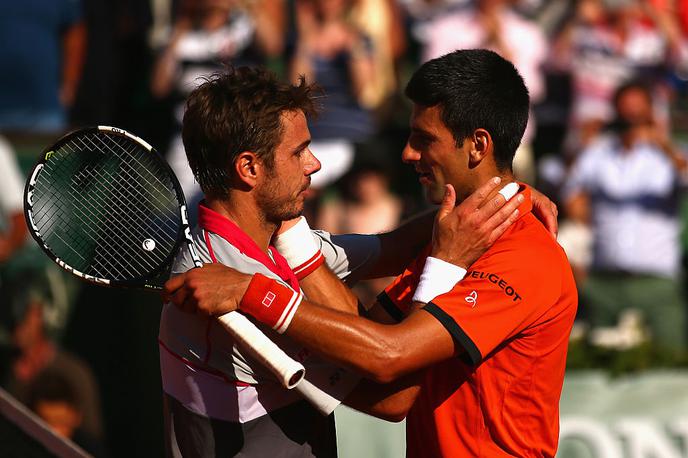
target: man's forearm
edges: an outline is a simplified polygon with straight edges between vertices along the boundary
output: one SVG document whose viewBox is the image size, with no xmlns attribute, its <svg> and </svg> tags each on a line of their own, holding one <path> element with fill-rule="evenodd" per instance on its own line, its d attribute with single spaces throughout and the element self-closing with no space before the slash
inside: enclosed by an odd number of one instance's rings
<svg viewBox="0 0 688 458">
<path fill-rule="evenodd" d="M 356 387 L 344 401 L 345 405 L 357 410 L 387 421 L 398 422 L 406 418 L 420 391 L 420 380 L 421 372 L 416 372 L 391 383 L 381 384 L 363 378 Z"/>
<path fill-rule="evenodd" d="M 366 377 L 380 383 L 388 383 L 402 376 L 450 357 L 457 351 L 451 336 L 434 317 L 422 311 L 412 314 L 401 323 L 391 325 L 377 323 L 367 319 L 327 308 L 305 300 L 301 304 L 286 332 L 290 338 L 337 363 L 351 368 Z"/>
<path fill-rule="evenodd" d="M 400 275 L 411 261 L 417 257 L 421 250 L 430 243 L 432 236 L 432 229 L 436 210 L 430 210 L 408 220 L 392 231 L 378 235 L 381 245 L 381 253 L 379 259 L 367 275 L 366 279 Z"/>
<path fill-rule="evenodd" d="M 300 281 L 300 285 L 310 301 L 325 305 L 329 308 L 351 314 L 358 314 L 358 299 L 354 293 L 324 264 Z"/>
</svg>

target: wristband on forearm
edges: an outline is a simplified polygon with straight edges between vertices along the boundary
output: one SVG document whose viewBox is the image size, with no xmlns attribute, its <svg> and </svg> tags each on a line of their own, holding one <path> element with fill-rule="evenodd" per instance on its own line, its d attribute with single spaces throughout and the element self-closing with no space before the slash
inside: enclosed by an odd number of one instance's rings
<svg viewBox="0 0 688 458">
<path fill-rule="evenodd" d="M 465 269 L 434 257 L 428 257 L 413 297 L 414 302 L 428 303 L 438 296 L 448 292 L 464 277 L 467 271 Z"/>
<path fill-rule="evenodd" d="M 306 277 L 324 263 L 324 257 L 313 237 L 309 226 L 305 218 L 301 217 L 298 223 L 286 231 L 276 236 L 273 241 L 275 247 L 279 253 L 283 256 L 298 279 L 301 280 Z"/>
<path fill-rule="evenodd" d="M 284 283 L 256 272 L 253 277 L 239 305 L 240 310 L 272 328 L 280 334 L 284 333 L 290 324 L 303 298 L 301 293 L 293 290 Z"/>
</svg>

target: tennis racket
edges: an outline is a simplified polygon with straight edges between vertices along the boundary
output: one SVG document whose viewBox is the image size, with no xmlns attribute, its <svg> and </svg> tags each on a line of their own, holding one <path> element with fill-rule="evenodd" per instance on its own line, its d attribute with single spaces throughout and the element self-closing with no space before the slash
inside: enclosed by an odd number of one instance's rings
<svg viewBox="0 0 688 458">
<path fill-rule="evenodd" d="M 202 263 L 193 246 L 183 192 L 171 169 L 161 156 L 145 141 L 121 129 L 103 126 L 78 130 L 67 134 L 45 150 L 34 167 L 25 188 L 25 215 L 30 232 L 46 254 L 62 268 L 86 281 L 99 285 L 160 291 L 168 278 L 175 255 L 183 247 L 189 251 L 196 267 L 201 267 Z M 291 389 L 303 379 L 305 370 L 302 364 L 292 359 L 244 316 L 235 311 L 217 318 L 244 350 L 274 373 L 285 387 Z"/>
</svg>

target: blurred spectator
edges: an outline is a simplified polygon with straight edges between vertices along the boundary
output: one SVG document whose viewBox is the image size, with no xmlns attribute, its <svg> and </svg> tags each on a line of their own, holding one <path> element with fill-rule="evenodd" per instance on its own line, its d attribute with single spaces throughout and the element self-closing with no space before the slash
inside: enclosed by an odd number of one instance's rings
<svg viewBox="0 0 688 458">
<path fill-rule="evenodd" d="M 463 7 L 469 4 L 473 0 L 399 0 L 410 17 L 414 23 L 423 23 L 427 21 Z"/>
<path fill-rule="evenodd" d="M 0 135 L 0 378 L 8 371 L 8 354 L 11 350 L 11 339 L 8 328 L 11 312 L 7 304 L 11 302 L 13 291 L 11 283 L 11 277 L 8 273 L 8 265 L 16 253 L 25 243 L 27 232 L 23 211 L 23 178 L 19 169 L 13 148 L 6 139 Z"/>
<path fill-rule="evenodd" d="M 376 109 L 388 99 L 398 88 L 396 70 L 396 64 L 406 49 L 406 40 L 402 12 L 400 7 L 395 0 L 356 0 L 353 5 L 351 13 L 352 21 L 371 41 L 371 51 L 375 69 L 375 74 L 373 79 L 363 87 L 358 99 L 363 106 L 372 109 Z"/>
<path fill-rule="evenodd" d="M 591 226 L 593 238 L 592 266 L 580 293 L 592 327 L 615 326 L 624 310 L 636 309 L 641 312 L 650 329 L 652 337 L 658 346 L 675 354 L 686 351 L 686 311 L 680 281 L 680 252 L 678 211 L 680 183 L 686 181 L 687 161 L 657 124 L 653 115 L 651 91 L 640 83 L 628 83 L 619 89 L 614 99 L 616 116 L 608 134 L 597 138 L 580 154 L 571 171 L 565 190 L 567 214 L 574 220 Z"/>
<path fill-rule="evenodd" d="M 269 59 L 282 53 L 284 36 L 284 6 L 282 0 L 183 0 L 168 43 L 158 59 L 152 74 L 151 88 L 153 95 L 159 98 L 171 96 L 176 100 L 176 118 L 181 128 L 184 99 L 201 82 L 201 78 L 220 70 L 228 63 L 237 66 L 266 64 Z M 173 139 L 167 158 L 179 180 L 188 200 L 200 191 L 188 166 L 180 133 Z"/>
<path fill-rule="evenodd" d="M 384 168 L 369 164 L 354 168 L 342 181 L 342 193 L 338 196 L 325 201 L 321 208 L 318 220 L 314 226 L 335 234 L 349 233 L 372 234 L 388 231 L 397 227 L 402 211 L 402 205 L 400 199 L 389 191 L 389 181 Z"/>
<path fill-rule="evenodd" d="M 97 385 L 91 371 L 85 363 L 73 355 L 60 349 L 47 335 L 44 317 L 44 310 L 47 299 L 39 286 L 24 286 L 21 293 L 17 294 L 13 304 L 5 304 L 13 306 L 16 321 L 12 333 L 12 337 L 15 353 L 7 380 L 3 384 L 10 393 L 23 403 L 28 404 L 30 400 L 31 386 L 44 372 L 56 373 L 65 378 L 75 391 L 83 418 L 81 428 L 91 436 L 100 439 L 103 433 L 100 402 Z"/>
<path fill-rule="evenodd" d="M 610 121 L 614 114 L 612 99 L 614 92 L 622 83 L 631 79 L 642 78 L 653 83 L 654 101 L 657 111 L 657 120 L 664 129 L 668 128 L 667 95 L 658 94 L 665 88 L 654 83 L 661 83 L 667 74 L 667 69 L 677 65 L 681 58 L 682 39 L 676 19 L 667 12 L 654 7 L 652 2 L 633 0 L 604 1 L 600 0 L 582 0 L 577 3 L 575 15 L 557 39 L 553 51 L 553 62 L 571 73 L 572 77 L 573 103 L 571 117 L 571 134 L 567 141 L 569 151 L 577 151 L 586 146 L 604 124 Z"/>
<path fill-rule="evenodd" d="M 513 62 L 526 83 L 533 104 L 541 101 L 545 94 L 544 80 L 541 67 L 548 53 L 546 37 L 538 25 L 513 11 L 509 0 L 476 0 L 473 6 L 464 8 L 439 16 L 425 23 L 418 32 L 419 38 L 423 46 L 422 59 L 426 61 L 448 53 L 456 49 L 483 48 L 491 49 Z M 530 144 L 535 128 L 532 115 L 520 148 L 516 153 L 514 161 L 514 172 L 518 178 L 533 183 L 535 176 L 533 153 Z"/>
<path fill-rule="evenodd" d="M 372 114 L 362 103 L 363 95 L 374 88 L 377 72 L 372 39 L 350 19 L 355 0 L 295 0 L 298 35 L 296 49 L 291 65 L 291 76 L 294 80 L 303 74 L 308 80 L 317 82 L 324 89 L 323 112 L 309 126 L 313 141 L 310 148 L 322 164 L 321 170 L 312 177 L 312 188 L 321 188 L 341 177 L 352 165 L 355 151 L 354 143 L 366 141 L 375 131 Z"/>
<path fill-rule="evenodd" d="M 24 0 L 20 1 L 4 1 L 0 3 L 0 67 L 4 68 L 0 75 L 0 130 L 38 131 L 61 131 L 67 126 L 67 110 L 74 101 L 81 73 L 84 57 L 86 29 L 81 19 L 81 6 L 79 0 Z"/>
<path fill-rule="evenodd" d="M 388 175 L 383 167 L 368 162 L 354 167 L 341 181 L 341 194 L 333 198 L 326 199 L 320 209 L 315 227 L 337 234 L 348 233 L 373 234 L 391 230 L 398 226 L 402 213 L 403 208 L 401 200 L 389 191 L 389 179 Z M 372 304 L 377 294 L 389 284 L 390 278 L 380 278 L 359 283 L 354 290 L 363 304 Z"/>
<path fill-rule="evenodd" d="M 29 387 L 27 406 L 32 410 L 42 419 L 60 436 L 71 440 L 93 456 L 98 457 L 106 456 L 101 443 L 81 428 L 83 421 L 83 411 L 76 391 L 77 387 L 71 384 L 68 379 L 58 372 L 46 370 L 33 380 Z"/>
<path fill-rule="evenodd" d="M 14 151 L 9 142 L 0 136 L 0 266 L 6 261 L 25 243 L 27 232 L 23 211 L 23 196 L 24 180 L 18 166 Z"/>
</svg>

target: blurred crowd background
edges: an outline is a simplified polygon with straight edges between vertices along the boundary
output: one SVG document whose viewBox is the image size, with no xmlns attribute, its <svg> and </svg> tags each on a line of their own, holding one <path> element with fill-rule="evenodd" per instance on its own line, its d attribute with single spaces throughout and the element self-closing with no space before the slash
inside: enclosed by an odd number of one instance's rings
<svg viewBox="0 0 688 458">
<path fill-rule="evenodd" d="M 324 166 L 314 177 L 306 215 L 311 225 L 333 232 L 373 233 L 387 230 L 427 207 L 414 172 L 399 159 L 407 137 L 410 106 L 402 91 L 412 71 L 427 60 L 459 48 L 491 48 L 514 62 L 529 88 L 532 104 L 529 126 L 515 160 L 516 176 L 544 192 L 559 205 L 560 240 L 574 269 L 581 296 L 579 316 L 571 338 L 569 370 L 603 367 L 616 374 L 656 367 L 688 367 L 685 273 L 688 168 L 685 153 L 688 139 L 688 0 L 81 0 L 24 0 L 0 2 L 0 361 L 1 384 L 59 431 L 98 456 L 162 456 L 161 400 L 156 338 L 160 305 L 158 296 L 138 292 L 102 289 L 81 284 L 53 266 L 28 237 L 21 204 L 25 175 L 43 148 L 70 129 L 92 125 L 112 125 L 129 130 L 154 145 L 172 165 L 190 202 L 199 201 L 199 190 L 187 167 L 180 132 L 184 98 L 201 79 L 227 65 L 264 65 L 291 82 L 302 75 L 324 88 L 323 113 L 311 123 L 312 149 Z M 356 286 L 357 293 L 367 302 L 387 283 L 385 278 Z"/>
</svg>

